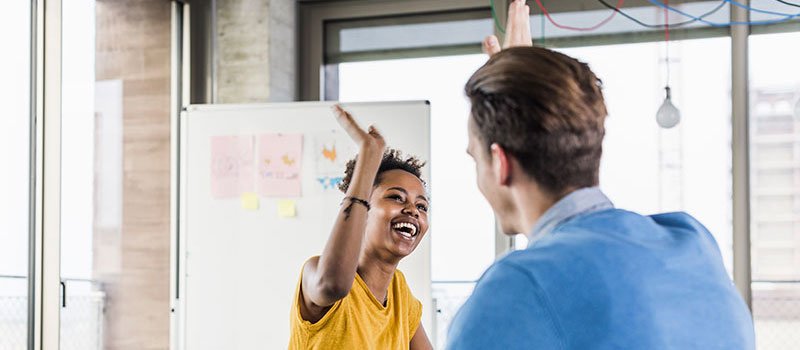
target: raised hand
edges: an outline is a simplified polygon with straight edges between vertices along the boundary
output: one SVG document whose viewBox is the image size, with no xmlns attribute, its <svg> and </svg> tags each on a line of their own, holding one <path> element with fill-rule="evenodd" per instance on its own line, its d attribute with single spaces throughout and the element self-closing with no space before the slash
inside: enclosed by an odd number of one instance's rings
<svg viewBox="0 0 800 350">
<path fill-rule="evenodd" d="M 491 56 L 497 53 L 503 49 L 519 46 L 533 46 L 532 41 L 530 27 L 530 18 L 529 20 L 530 8 L 526 5 L 524 0 L 513 0 L 509 6 L 508 15 L 505 31 L 504 43 L 501 49 L 498 38 L 494 35 L 487 36 L 482 43 L 483 52 Z"/>
<path fill-rule="evenodd" d="M 378 130 L 374 126 L 370 126 L 366 131 L 359 126 L 350 113 L 337 104 L 333 108 L 337 121 L 356 144 L 358 145 L 362 152 L 372 156 L 382 157 L 386 144 L 385 140 Z"/>
</svg>

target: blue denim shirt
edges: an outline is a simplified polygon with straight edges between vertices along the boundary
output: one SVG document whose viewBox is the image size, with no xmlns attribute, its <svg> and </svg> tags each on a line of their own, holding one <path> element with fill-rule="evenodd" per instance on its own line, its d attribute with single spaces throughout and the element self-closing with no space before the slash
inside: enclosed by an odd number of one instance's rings
<svg viewBox="0 0 800 350">
<path fill-rule="evenodd" d="M 614 208 L 612 203 L 598 187 L 591 187 L 577 190 L 567 195 L 557 202 L 542 215 L 535 226 L 527 236 L 529 240 L 528 246 L 531 246 L 539 238 L 546 235 L 559 225 L 569 220 L 578 216 L 595 212 Z"/>
<path fill-rule="evenodd" d="M 615 208 L 598 188 L 587 188 L 570 193 L 545 212 L 529 235 L 531 242 L 526 249 L 510 253 L 491 266 L 480 279 L 471 295 L 450 324 L 447 349 L 754 349 L 754 333 L 751 315 L 724 268 L 719 250 L 713 237 L 698 221 L 683 212 L 644 216 Z"/>
</svg>

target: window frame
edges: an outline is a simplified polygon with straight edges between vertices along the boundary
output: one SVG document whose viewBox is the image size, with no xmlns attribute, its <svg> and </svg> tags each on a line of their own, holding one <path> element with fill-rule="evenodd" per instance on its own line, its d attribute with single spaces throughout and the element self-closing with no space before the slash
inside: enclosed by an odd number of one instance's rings
<svg viewBox="0 0 800 350">
<path fill-rule="evenodd" d="M 60 203 L 61 134 L 61 26 L 62 0 L 31 0 L 31 105 L 30 116 L 32 121 L 31 140 L 31 163 L 30 206 L 29 210 L 30 220 L 28 307 L 28 350 L 59 348 L 60 320 Z"/>
</svg>

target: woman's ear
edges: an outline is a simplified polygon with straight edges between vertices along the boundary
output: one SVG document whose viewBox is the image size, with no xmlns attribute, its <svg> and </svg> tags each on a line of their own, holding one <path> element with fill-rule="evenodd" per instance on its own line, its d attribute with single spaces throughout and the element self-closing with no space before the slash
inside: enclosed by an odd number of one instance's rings
<svg viewBox="0 0 800 350">
<path fill-rule="evenodd" d="M 498 143 L 494 143 L 490 146 L 492 169 L 494 176 L 500 186 L 508 186 L 511 181 L 511 163 L 507 152 Z"/>
</svg>

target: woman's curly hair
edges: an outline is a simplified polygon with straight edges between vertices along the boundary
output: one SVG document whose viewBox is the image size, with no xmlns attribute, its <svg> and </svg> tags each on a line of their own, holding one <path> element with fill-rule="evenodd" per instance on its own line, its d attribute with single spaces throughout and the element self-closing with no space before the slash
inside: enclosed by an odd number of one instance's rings
<svg viewBox="0 0 800 350">
<path fill-rule="evenodd" d="M 409 156 L 404 158 L 401 151 L 389 148 L 384 152 L 373 186 L 377 186 L 381 181 L 381 176 L 384 172 L 397 169 L 405 171 L 415 176 L 426 185 L 425 181 L 421 178 L 421 168 L 426 164 L 415 156 Z M 351 183 L 356 163 L 357 156 L 347 163 L 344 177 L 339 185 L 339 189 L 343 192 L 346 193 Z"/>
</svg>

